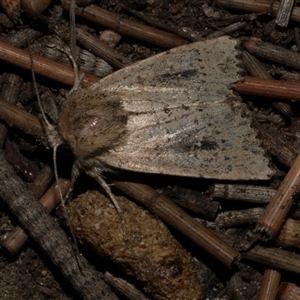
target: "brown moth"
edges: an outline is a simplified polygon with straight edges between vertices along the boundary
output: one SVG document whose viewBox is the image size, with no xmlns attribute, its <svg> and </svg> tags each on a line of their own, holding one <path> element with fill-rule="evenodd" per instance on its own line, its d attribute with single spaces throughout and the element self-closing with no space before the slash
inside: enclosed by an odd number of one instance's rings
<svg viewBox="0 0 300 300">
<path fill-rule="evenodd" d="M 245 106 L 229 87 L 241 79 L 241 73 L 237 40 L 225 36 L 216 39 L 189 44 L 164 52 L 120 70 L 106 77 L 90 87 L 71 93 L 63 106 L 59 117 L 57 129 L 62 140 L 69 145 L 76 159 L 75 166 L 76 174 L 81 167 L 90 175 L 99 179 L 103 171 L 118 168 L 132 171 L 194 177 L 234 180 L 269 179 L 273 172 L 268 166 L 268 161 L 259 145 L 255 132 L 250 126 L 250 114 Z"/>
</svg>

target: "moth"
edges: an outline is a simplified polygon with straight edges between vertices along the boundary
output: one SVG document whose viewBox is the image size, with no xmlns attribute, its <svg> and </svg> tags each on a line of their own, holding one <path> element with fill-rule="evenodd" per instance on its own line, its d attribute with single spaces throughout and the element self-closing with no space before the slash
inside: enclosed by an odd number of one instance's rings
<svg viewBox="0 0 300 300">
<path fill-rule="evenodd" d="M 221 37 L 213 40 L 202 41 L 182 46 L 159 54 L 115 72 L 88 88 L 71 93 L 62 107 L 57 126 L 59 144 L 64 141 L 71 149 L 75 155 L 74 175 L 82 169 L 91 176 L 99 179 L 104 171 L 115 169 L 123 169 L 132 171 L 192 177 L 209 178 L 227 180 L 266 180 L 274 173 L 268 166 L 268 161 L 250 124 L 250 113 L 237 95 L 229 88 L 243 77 L 239 59 L 238 40 L 227 37 Z"/>
</svg>

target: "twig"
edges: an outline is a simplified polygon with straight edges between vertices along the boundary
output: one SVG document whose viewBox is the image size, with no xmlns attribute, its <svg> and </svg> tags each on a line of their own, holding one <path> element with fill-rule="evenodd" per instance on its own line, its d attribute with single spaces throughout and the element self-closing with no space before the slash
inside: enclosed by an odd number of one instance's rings
<svg viewBox="0 0 300 300">
<path fill-rule="evenodd" d="M 221 198 L 231 200 L 250 202 L 257 203 L 269 203 L 272 198 L 277 191 L 269 187 L 249 185 L 230 184 L 226 184 L 216 183 L 211 187 L 212 193 L 212 198 Z"/>
<path fill-rule="evenodd" d="M 239 22 L 241 21 L 234 23 L 222 28 L 219 30 L 212 33 L 207 36 L 210 40 L 211 39 L 226 35 L 227 34 L 231 34 L 236 31 L 240 29 L 245 27 L 247 24 L 247 22 Z"/>
<path fill-rule="evenodd" d="M 25 185 L 16 174 L 12 167 L 7 163 L 3 151 L 0 151 L 0 180 L 2 184 L 0 191 L 0 196 L 8 205 L 11 210 L 18 218 L 21 224 L 36 241 L 45 252 L 49 254 L 52 260 L 62 273 L 72 284 L 79 294 L 85 299 L 91 299 L 95 300 L 102 299 L 117 299 L 110 289 L 99 277 L 84 258 L 80 256 L 76 260 L 71 244 L 63 231 L 58 226 L 58 225 L 41 204 L 37 202 L 32 193 L 27 189 Z M 77 264 L 80 260 L 80 266 Z"/>
<path fill-rule="evenodd" d="M 267 207 L 263 215 L 258 220 L 256 228 L 259 233 L 262 240 L 267 240 L 273 237 L 279 231 L 286 216 L 289 210 L 293 203 L 293 194 L 299 189 L 300 185 L 300 155 L 298 155 L 292 166 L 286 176 L 278 190 L 273 198 Z"/>
<path fill-rule="evenodd" d="M 187 41 L 173 34 L 160 30 L 153 28 L 125 18 L 120 17 L 120 15 L 111 12 L 103 9 L 95 5 L 90 5 L 84 8 L 76 7 L 75 11 L 77 15 L 81 16 L 87 19 L 95 22 L 103 26 L 113 30 L 122 35 L 127 35 L 140 40 L 168 49 L 180 46 L 187 43 Z M 70 1 L 65 1 L 62 7 L 66 10 L 70 10 Z"/>
<path fill-rule="evenodd" d="M 287 271 L 299 274 L 300 272 L 300 255 L 290 252 L 277 248 L 265 248 L 260 246 L 256 246 L 248 252 L 242 254 L 242 258 L 248 260 L 255 261 L 273 268 Z"/>
<path fill-rule="evenodd" d="M 38 139 L 43 140 L 45 133 L 44 129 L 45 127 L 44 121 L 41 120 L 37 117 L 33 115 L 26 112 L 25 110 L 18 107 L 1 99 L 0 100 L 0 107 L 1 105 L 0 114 L 0 119 L 6 121 L 9 125 L 13 125 L 21 129 L 25 132 L 33 136 Z"/>
<path fill-rule="evenodd" d="M 37 55 L 31 55 L 34 62 L 34 71 L 38 74 L 64 83 L 71 86 L 74 84 L 74 70 L 70 67 L 57 63 Z M 12 64 L 26 69 L 31 71 L 31 65 L 30 56 L 28 52 L 9 45 L 2 42 L 0 42 L 0 60 L 3 60 Z M 100 80 L 94 76 L 86 73 L 81 82 L 82 87 L 86 87 Z M 84 73 L 79 72 L 79 77 Z"/>
<path fill-rule="evenodd" d="M 280 80 L 272 80 L 259 78 L 249 77 L 244 77 L 243 81 L 237 82 L 233 88 L 238 92 L 244 94 L 265 96 L 266 97 L 272 97 L 276 98 L 287 99 L 300 100 L 300 87 L 298 83 L 292 82 L 288 82 Z"/>
<path fill-rule="evenodd" d="M 266 43 L 257 38 L 251 38 L 243 43 L 243 47 L 248 51 L 254 55 L 273 61 L 283 65 L 285 65 L 300 70 L 300 53 L 289 50 L 285 48 L 268 43 Z"/>
<path fill-rule="evenodd" d="M 271 300 L 275 300 L 277 295 L 277 292 L 279 285 L 281 277 L 281 273 L 275 270 L 270 269 L 266 269 L 264 273 L 262 279 L 260 291 L 257 300 L 267 300 L 265 299 Z"/>
<path fill-rule="evenodd" d="M 258 77 L 268 79 L 272 79 L 272 77 L 261 62 L 255 57 L 246 51 L 243 51 L 242 54 L 243 62 L 246 69 L 250 75 L 254 77 Z M 290 117 L 292 115 L 292 111 L 290 106 L 288 103 L 282 102 L 272 102 L 273 107 L 274 107 L 286 116 Z"/>
<path fill-rule="evenodd" d="M 85 48 L 90 49 L 90 51 L 99 57 L 103 59 L 114 67 L 118 69 L 120 69 L 130 64 L 132 64 L 132 61 L 124 56 L 116 52 L 103 43 L 96 39 L 90 34 L 81 29 L 77 29 L 77 36 L 76 36 L 79 43 L 83 45 Z"/>
<path fill-rule="evenodd" d="M 271 14 L 272 16 L 276 16 L 280 3 L 279 1 L 265 0 L 252 1 L 246 0 L 217 0 L 218 4 L 223 7 L 228 9 L 237 10 L 248 11 L 252 12 L 261 13 Z M 298 7 L 294 7 L 293 11 L 292 11 L 290 19 L 293 21 L 300 22 L 300 8 Z"/>
</svg>

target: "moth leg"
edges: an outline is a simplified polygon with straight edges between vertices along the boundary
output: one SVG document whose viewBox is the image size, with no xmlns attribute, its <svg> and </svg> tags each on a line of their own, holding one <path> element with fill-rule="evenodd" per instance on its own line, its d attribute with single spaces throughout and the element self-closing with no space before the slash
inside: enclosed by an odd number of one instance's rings
<svg viewBox="0 0 300 300">
<path fill-rule="evenodd" d="M 107 194 L 113 203 L 120 217 L 122 225 L 123 236 L 125 241 L 126 241 L 126 230 L 124 216 L 123 212 L 118 203 L 109 186 L 101 176 L 96 172 L 92 172 L 88 174 L 95 179 L 101 186 Z"/>
</svg>

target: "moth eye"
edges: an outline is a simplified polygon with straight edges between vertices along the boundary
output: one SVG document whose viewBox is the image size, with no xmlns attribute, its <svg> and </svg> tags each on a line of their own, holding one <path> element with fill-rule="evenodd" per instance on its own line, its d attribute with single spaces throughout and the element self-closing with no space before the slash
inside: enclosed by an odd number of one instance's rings
<svg viewBox="0 0 300 300">
<path fill-rule="evenodd" d="M 95 115 L 91 115 L 91 116 L 86 117 L 84 123 L 86 125 L 90 127 L 91 128 L 95 127 L 98 123 L 99 119 L 99 117 Z"/>
</svg>

